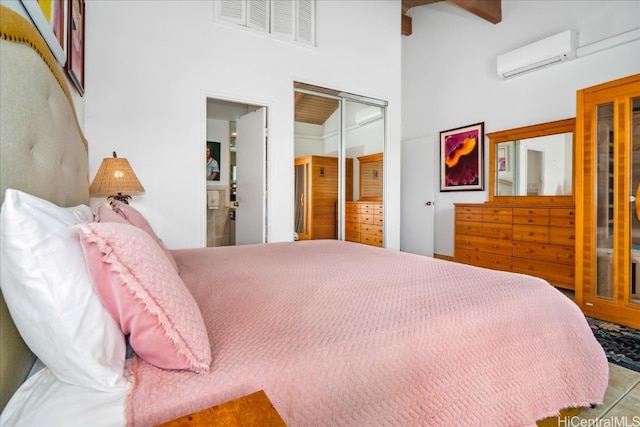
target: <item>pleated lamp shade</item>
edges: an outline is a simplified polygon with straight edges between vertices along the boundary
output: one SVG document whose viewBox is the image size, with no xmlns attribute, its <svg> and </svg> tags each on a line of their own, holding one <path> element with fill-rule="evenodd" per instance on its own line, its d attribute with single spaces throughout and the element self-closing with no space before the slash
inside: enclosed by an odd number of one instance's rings
<svg viewBox="0 0 640 427">
<path fill-rule="evenodd" d="M 104 158 L 89 189 L 90 196 L 106 196 L 120 200 L 126 203 L 131 194 L 139 194 L 145 191 L 128 161 L 126 158 L 118 158 L 114 151 L 113 158 Z"/>
</svg>

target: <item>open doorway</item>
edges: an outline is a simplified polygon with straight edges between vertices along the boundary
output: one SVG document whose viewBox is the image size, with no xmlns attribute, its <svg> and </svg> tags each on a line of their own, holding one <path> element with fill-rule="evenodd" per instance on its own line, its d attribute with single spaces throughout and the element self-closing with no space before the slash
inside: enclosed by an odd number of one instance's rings
<svg viewBox="0 0 640 427">
<path fill-rule="evenodd" d="M 203 143 L 203 157 L 207 152 L 207 147 L 214 154 L 213 159 L 217 164 L 218 174 L 209 175 L 214 168 L 209 159 L 205 159 L 209 165 L 205 174 L 206 182 L 206 231 L 206 247 L 224 246 L 265 242 L 266 204 L 264 197 L 266 186 L 266 145 L 267 107 L 211 97 L 206 97 L 206 137 Z"/>
</svg>

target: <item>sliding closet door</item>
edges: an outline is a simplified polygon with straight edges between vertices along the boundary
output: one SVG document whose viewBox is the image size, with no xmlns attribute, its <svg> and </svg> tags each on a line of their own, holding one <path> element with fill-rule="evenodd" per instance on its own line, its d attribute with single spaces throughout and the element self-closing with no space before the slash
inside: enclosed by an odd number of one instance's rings
<svg viewBox="0 0 640 427">
<path fill-rule="evenodd" d="M 295 236 L 298 240 L 321 239 L 338 239 L 338 206 L 340 188 L 339 175 L 339 131 L 341 112 L 339 97 L 328 94 L 305 93 L 295 93 L 295 140 L 294 145 L 295 161 L 295 198 L 294 202 Z"/>
<path fill-rule="evenodd" d="M 578 91 L 577 143 L 577 160 L 583 165 L 577 173 L 577 225 L 582 232 L 577 232 L 577 265 L 576 298 L 585 314 L 640 329 L 640 210 L 637 199 L 640 195 L 640 75 Z"/>
<path fill-rule="evenodd" d="M 364 200 L 375 201 L 380 207 L 379 212 L 383 212 L 384 171 L 383 160 L 367 174 L 365 180 L 360 179 L 360 158 L 375 154 L 384 157 L 385 141 L 385 114 L 386 102 L 326 88 L 294 82 L 295 133 L 294 149 L 295 157 L 295 197 L 294 204 L 295 232 L 298 239 L 334 238 L 345 240 L 345 206 L 347 202 Z M 309 164 L 306 171 L 300 167 L 305 161 Z M 301 173 L 307 173 L 306 181 L 300 177 Z M 333 234 L 327 235 L 330 222 Z M 382 225 L 379 234 L 384 234 Z"/>
</svg>

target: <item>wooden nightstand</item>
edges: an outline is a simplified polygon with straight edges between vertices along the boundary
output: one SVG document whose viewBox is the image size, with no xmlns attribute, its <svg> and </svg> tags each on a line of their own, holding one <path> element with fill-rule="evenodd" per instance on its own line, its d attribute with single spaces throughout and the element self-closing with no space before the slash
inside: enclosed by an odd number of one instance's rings
<svg viewBox="0 0 640 427">
<path fill-rule="evenodd" d="M 264 391 L 261 390 L 256 392 L 203 410 L 192 414 L 186 415 L 180 418 L 161 424 L 160 427 L 207 426 L 247 426 L 286 427 L 286 425 L 269 400 Z"/>
</svg>

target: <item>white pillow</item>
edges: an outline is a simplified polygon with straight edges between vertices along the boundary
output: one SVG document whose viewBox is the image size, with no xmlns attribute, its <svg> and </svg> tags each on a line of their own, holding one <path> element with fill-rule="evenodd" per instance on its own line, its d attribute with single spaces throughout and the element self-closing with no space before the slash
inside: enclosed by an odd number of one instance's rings
<svg viewBox="0 0 640 427">
<path fill-rule="evenodd" d="M 46 367 L 25 381 L 14 394 L 0 415 L 0 426 L 9 427 L 54 426 L 75 427 L 100 427 L 126 426 L 126 402 L 130 388 L 118 388 L 110 392 L 97 391 L 62 382 Z"/>
<path fill-rule="evenodd" d="M 9 310 L 20 334 L 30 348 L 62 382 L 104 391 L 127 386 L 124 371 L 126 349 L 124 336 L 118 325 L 103 306 L 93 288 L 85 262 L 78 234 L 71 226 L 76 223 L 94 220 L 90 207 L 83 205 L 67 208 L 61 208 L 50 202 L 17 190 L 7 189 L 0 214 L 0 285 Z"/>
</svg>

